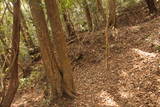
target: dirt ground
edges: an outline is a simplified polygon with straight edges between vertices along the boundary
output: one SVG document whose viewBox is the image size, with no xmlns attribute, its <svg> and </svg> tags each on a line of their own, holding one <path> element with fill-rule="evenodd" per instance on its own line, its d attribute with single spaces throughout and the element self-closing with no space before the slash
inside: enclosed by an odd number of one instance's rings
<svg viewBox="0 0 160 107">
<path fill-rule="evenodd" d="M 86 32 L 77 34 L 78 40 L 69 45 L 70 51 L 69 55 L 72 60 L 72 64 L 74 65 L 74 70 L 73 74 L 77 92 L 80 94 L 75 100 L 71 100 L 64 98 L 57 100 L 58 102 L 49 106 L 52 107 L 160 107 L 160 16 L 149 15 L 145 7 L 143 7 L 139 9 L 132 9 L 132 12 L 130 14 L 130 10 L 127 10 L 126 16 L 121 16 L 118 20 L 119 25 L 116 30 L 112 30 L 112 38 L 110 38 L 110 54 L 108 62 L 109 62 L 109 70 L 106 65 L 107 60 L 105 56 L 105 38 L 103 29 L 99 31 L 93 32 Z M 34 91 L 23 94 L 21 98 L 17 98 L 12 106 L 15 107 L 48 107 L 45 105 L 40 105 L 43 98 L 42 90 L 38 91 L 35 89 L 32 90 Z M 129 17 L 126 21 L 126 17 Z M 123 19 L 125 22 L 122 23 Z"/>
</svg>

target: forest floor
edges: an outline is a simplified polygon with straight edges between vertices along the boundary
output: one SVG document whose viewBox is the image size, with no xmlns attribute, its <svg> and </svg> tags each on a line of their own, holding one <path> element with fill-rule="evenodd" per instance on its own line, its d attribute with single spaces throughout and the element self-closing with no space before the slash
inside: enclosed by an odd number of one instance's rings
<svg viewBox="0 0 160 107">
<path fill-rule="evenodd" d="M 136 9 L 127 10 L 126 15 L 118 19 L 118 25 L 117 29 L 112 31 L 113 38 L 110 39 L 110 56 L 108 61 L 109 67 L 107 71 L 106 62 L 107 60 L 105 56 L 105 41 L 104 30 L 100 30 L 95 32 L 86 32 L 78 34 L 78 43 L 76 41 L 69 45 L 70 50 L 70 56 L 72 60 L 72 64 L 74 65 L 74 70 L 73 74 L 77 92 L 81 94 L 75 99 L 71 100 L 64 98 L 57 100 L 57 104 L 52 104 L 51 107 L 160 107 L 160 16 L 149 15 L 145 8 Z M 32 88 L 34 89 L 27 92 L 16 98 L 13 107 L 47 107 L 46 105 L 42 104 L 43 94 L 42 90 L 37 91 L 37 89 Z M 141 9 L 145 9 L 142 12 Z"/>
</svg>

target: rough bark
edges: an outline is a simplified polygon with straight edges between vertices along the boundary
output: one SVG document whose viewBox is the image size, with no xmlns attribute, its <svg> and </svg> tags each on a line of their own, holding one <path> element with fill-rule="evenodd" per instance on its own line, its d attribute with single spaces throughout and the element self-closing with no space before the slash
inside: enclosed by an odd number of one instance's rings
<svg viewBox="0 0 160 107">
<path fill-rule="evenodd" d="M 43 13 L 43 8 L 41 6 L 41 1 L 39 0 L 30 0 L 29 3 L 31 10 L 32 15 L 36 29 L 37 35 L 38 35 L 38 39 L 40 46 L 41 53 L 43 62 L 46 70 L 46 74 L 48 79 L 49 84 L 51 85 L 52 97 L 55 98 L 56 98 L 58 94 L 58 96 L 62 96 L 61 83 L 61 76 L 59 71 L 58 70 L 56 60 L 54 54 L 54 50 L 51 42 L 49 37 L 49 33 L 46 21 L 44 11 Z"/>
<path fill-rule="evenodd" d="M 150 13 L 154 13 L 158 11 L 157 10 L 156 6 L 154 2 L 154 0 L 145 0 L 148 6 L 148 8 L 150 12 Z"/>
<path fill-rule="evenodd" d="M 92 31 L 92 27 L 93 29 L 92 25 L 93 27 L 92 19 L 90 11 L 88 4 L 86 0 L 83 0 L 83 3 L 85 15 L 86 17 L 89 30 L 90 31 Z"/>
<path fill-rule="evenodd" d="M 13 6 L 14 6 L 13 19 L 13 27 L 12 42 L 12 48 L 11 46 L 12 51 L 11 62 L 9 68 L 10 73 L 10 77 L 8 89 L 6 94 L 2 100 L 1 105 L 3 107 L 10 107 L 11 104 L 13 100 L 19 85 L 18 76 L 18 61 L 19 49 L 20 33 L 20 0 L 15 0 Z"/>
<path fill-rule="evenodd" d="M 62 28 L 61 19 L 60 21 L 60 16 L 57 3 L 56 0 L 45 0 L 46 8 L 47 9 L 47 13 L 50 23 L 52 31 L 53 38 L 55 45 L 56 50 L 58 57 L 59 66 L 61 73 L 64 92 L 68 95 L 73 98 L 75 98 L 75 90 L 73 80 L 72 73 L 72 69 L 69 58 L 68 59 L 67 52 L 67 45 L 64 32 Z"/>
</svg>

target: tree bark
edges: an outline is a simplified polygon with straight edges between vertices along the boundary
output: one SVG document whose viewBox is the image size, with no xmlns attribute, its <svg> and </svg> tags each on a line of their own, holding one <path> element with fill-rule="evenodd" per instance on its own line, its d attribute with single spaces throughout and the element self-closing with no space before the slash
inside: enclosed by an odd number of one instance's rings
<svg viewBox="0 0 160 107">
<path fill-rule="evenodd" d="M 62 13 L 65 24 L 67 33 L 68 35 L 67 39 L 70 40 L 74 39 L 75 37 L 76 39 L 76 35 L 73 25 L 72 27 L 72 23 L 69 17 L 68 12 L 65 11 L 67 10 L 63 11 L 63 13 Z"/>
<path fill-rule="evenodd" d="M 62 75 L 60 76 L 62 76 L 62 80 L 64 92 L 72 98 L 75 98 L 75 90 L 73 80 L 72 73 L 72 69 L 70 61 L 67 55 L 68 51 L 67 53 L 67 45 L 64 32 L 62 28 L 61 19 L 60 21 L 60 16 L 57 3 L 56 0 L 45 0 L 46 7 L 47 11 L 47 13 L 50 23 L 52 31 L 53 38 L 55 45 L 56 50 L 58 57 L 59 64 L 60 68 L 59 66 Z"/>
<path fill-rule="evenodd" d="M 51 41 L 49 37 L 49 32 L 46 21 L 44 11 L 43 13 L 43 8 L 41 6 L 41 0 L 29 0 L 29 3 L 31 10 L 32 15 L 36 29 L 37 35 L 38 35 L 38 39 L 40 46 L 41 53 L 43 62 L 46 70 L 46 74 L 48 79 L 48 81 L 51 86 L 52 95 L 53 99 L 56 98 L 58 97 L 56 96 L 62 96 L 61 76 L 59 71 L 58 70 L 58 66 L 56 62 L 56 60 L 54 54 L 54 49 L 52 45 Z"/>
<path fill-rule="evenodd" d="M 154 2 L 154 0 L 145 0 L 146 4 L 147 3 L 150 13 L 154 13 L 158 11 L 157 10 L 156 6 Z"/>
<path fill-rule="evenodd" d="M 93 26 L 92 28 L 93 25 L 92 20 L 92 19 L 90 11 L 88 4 L 86 0 L 83 0 L 83 3 L 85 15 L 87 20 L 89 31 L 92 31 Z"/>
<path fill-rule="evenodd" d="M 1 105 L 3 107 L 10 107 L 11 104 L 13 100 L 19 85 L 18 76 L 18 60 L 19 50 L 20 34 L 20 0 L 15 0 L 13 6 L 14 6 L 13 23 L 13 27 L 12 42 L 12 48 L 11 46 L 12 51 L 11 62 L 9 68 L 10 73 L 10 77 L 8 89 L 6 94 L 2 100 Z"/>
</svg>

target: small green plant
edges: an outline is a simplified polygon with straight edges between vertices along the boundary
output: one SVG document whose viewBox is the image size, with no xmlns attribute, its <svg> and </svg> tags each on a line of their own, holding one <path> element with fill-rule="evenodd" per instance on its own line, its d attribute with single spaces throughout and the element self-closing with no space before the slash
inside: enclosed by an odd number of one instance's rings
<svg viewBox="0 0 160 107">
<path fill-rule="evenodd" d="M 156 47 L 156 51 L 160 52 L 160 46 L 156 46 L 155 49 Z"/>
</svg>

